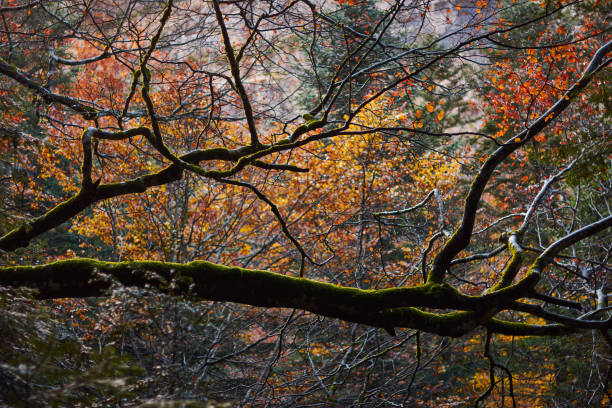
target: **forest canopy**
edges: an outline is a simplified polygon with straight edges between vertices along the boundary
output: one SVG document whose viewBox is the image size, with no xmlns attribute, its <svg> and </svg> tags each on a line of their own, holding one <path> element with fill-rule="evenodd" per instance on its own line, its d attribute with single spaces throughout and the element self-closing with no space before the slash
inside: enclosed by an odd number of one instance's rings
<svg viewBox="0 0 612 408">
<path fill-rule="evenodd" d="M 611 113 L 612 3 L 598 0 L 397 0 L 277 1 L 4 0 L 0 7 L 0 332 L 9 333 L 0 353 L 0 402 L 20 406 L 467 406 L 603 406 L 612 403 L 612 306 Z"/>
</svg>

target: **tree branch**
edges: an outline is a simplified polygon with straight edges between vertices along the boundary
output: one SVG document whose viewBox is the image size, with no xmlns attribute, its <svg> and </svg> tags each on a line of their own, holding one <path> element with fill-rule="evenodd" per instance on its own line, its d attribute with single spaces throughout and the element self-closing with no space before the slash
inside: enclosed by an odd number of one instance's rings
<svg viewBox="0 0 612 408">
<path fill-rule="evenodd" d="M 467 247 L 470 241 L 481 196 L 494 171 L 509 155 L 529 141 L 564 111 L 575 97 L 586 87 L 596 73 L 609 62 L 603 59 L 612 49 L 612 41 L 610 41 L 597 50 L 590 63 L 580 79 L 550 108 L 536 119 L 533 123 L 521 132 L 510 138 L 493 153 L 489 157 L 480 169 L 471 186 L 465 201 L 463 216 L 461 223 L 453 235 L 446 243 L 435 259 L 433 267 L 428 276 L 428 281 L 442 283 L 446 270 L 457 254 Z"/>
</svg>

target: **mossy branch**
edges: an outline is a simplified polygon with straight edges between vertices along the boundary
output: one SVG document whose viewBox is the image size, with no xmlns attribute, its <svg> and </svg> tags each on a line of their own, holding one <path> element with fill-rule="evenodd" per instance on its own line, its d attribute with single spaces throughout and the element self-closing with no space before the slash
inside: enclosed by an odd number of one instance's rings
<svg viewBox="0 0 612 408">
<path fill-rule="evenodd" d="M 500 281 L 489 290 L 491 293 L 510 285 L 519 271 L 523 263 L 523 252 L 519 240 L 518 233 L 514 232 L 508 235 L 507 246 L 511 254 L 511 258 L 502 273 Z"/>
<path fill-rule="evenodd" d="M 267 271 L 223 266 L 204 261 L 195 261 L 187 264 L 147 261 L 119 262 L 105 262 L 88 259 L 73 259 L 35 266 L 12 266 L 0 267 L 0 284 L 15 287 L 25 286 L 37 290 L 39 298 L 92 297 L 106 296 L 115 284 L 156 289 L 173 295 L 188 294 L 200 299 L 241 303 L 255 306 L 293 308 L 308 311 L 319 315 L 391 330 L 395 327 L 407 327 L 441 335 L 455 337 L 466 334 L 483 325 L 496 332 L 518 335 L 546 335 L 572 332 L 577 329 L 574 325 L 536 326 L 497 320 L 493 317 L 501 310 L 523 310 L 516 300 L 522 298 L 535 284 L 534 279 L 526 280 L 492 294 L 477 296 L 464 295 L 448 285 L 427 284 L 423 286 L 368 290 L 340 286 L 303 278 L 297 278 Z M 578 328 L 603 328 L 607 323 L 596 321 L 583 321 Z M 453 310 L 438 313 L 423 310 Z"/>
<path fill-rule="evenodd" d="M 143 136 L 154 143 L 155 137 L 149 128 L 143 126 L 114 132 L 90 128 L 83 134 L 84 154 L 81 172 L 88 188 L 58 205 L 41 216 L 29 221 L 25 224 L 10 231 L 0 238 L 0 250 L 12 251 L 18 248 L 27 246 L 31 240 L 69 220 L 94 203 L 106 199 L 124 195 L 141 193 L 152 187 L 166 184 L 182 179 L 183 170 L 187 169 L 205 177 L 216 178 L 231 176 L 250 165 L 266 169 L 301 172 L 309 171 L 292 165 L 272 164 L 257 160 L 267 155 L 307 144 L 308 139 L 294 143 L 279 144 L 266 147 L 249 145 L 234 149 L 219 147 L 195 150 L 176 157 L 167 150 L 167 155 L 172 158 L 173 163 L 162 170 L 124 181 L 98 185 L 99 182 L 89 184 L 87 178 L 91 178 L 91 157 L 86 146 L 90 138 L 115 141 L 128 139 L 137 136 Z M 203 161 L 216 161 L 214 160 L 236 162 L 234 166 L 227 171 L 205 170 L 197 164 Z M 335 132 L 329 132 L 330 138 Z"/>
<path fill-rule="evenodd" d="M 460 336 L 487 322 L 502 306 L 497 303 L 512 303 L 504 297 L 474 297 L 463 295 L 447 285 L 430 285 L 374 290 L 364 290 L 321 282 L 303 278 L 297 278 L 266 271 L 223 266 L 203 261 L 182 264 L 146 261 L 122 262 L 105 262 L 88 259 L 74 259 L 36 266 L 14 266 L 0 267 L 0 285 L 25 286 L 37 289 L 39 298 L 106 296 L 114 283 L 131 286 L 156 288 L 161 291 L 176 294 L 176 285 L 172 285 L 173 281 L 179 282 L 179 290 L 207 300 L 236 302 L 255 306 L 295 308 L 326 316 L 383 328 L 410 327 L 442 335 Z M 459 309 L 449 313 L 432 313 L 417 309 L 423 307 L 434 309 Z M 514 292 L 510 299 L 521 297 L 520 292 Z"/>
</svg>

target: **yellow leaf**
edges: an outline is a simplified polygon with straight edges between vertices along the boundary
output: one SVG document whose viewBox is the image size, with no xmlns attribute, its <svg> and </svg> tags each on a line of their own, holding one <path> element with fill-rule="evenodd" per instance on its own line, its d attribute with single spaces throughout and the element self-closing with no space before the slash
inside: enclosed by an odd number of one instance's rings
<svg viewBox="0 0 612 408">
<path fill-rule="evenodd" d="M 438 113 L 437 119 L 438 117 L 438 120 L 442 120 L 443 116 L 444 117 L 445 112 L 446 111 L 442 110 Z"/>
<path fill-rule="evenodd" d="M 434 110 L 434 104 L 435 103 L 431 102 L 429 103 L 428 103 L 426 107 L 428 111 L 429 112 L 433 112 Z"/>
<path fill-rule="evenodd" d="M 416 118 L 420 118 L 420 117 L 422 113 L 422 111 L 421 110 L 417 110 L 415 113 Z"/>
</svg>

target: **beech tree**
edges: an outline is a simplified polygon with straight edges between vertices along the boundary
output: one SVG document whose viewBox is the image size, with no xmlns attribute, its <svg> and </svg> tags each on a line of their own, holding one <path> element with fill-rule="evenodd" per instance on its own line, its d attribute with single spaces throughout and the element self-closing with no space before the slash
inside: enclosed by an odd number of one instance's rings
<svg viewBox="0 0 612 408">
<path fill-rule="evenodd" d="M 272 404 L 307 403 L 309 396 L 297 386 L 270 385 L 274 365 L 283 357 L 283 331 L 311 315 L 382 329 L 377 338 L 400 338 L 387 352 L 416 337 L 417 367 L 405 372 L 395 394 L 365 382 L 349 403 L 406 405 L 421 362 L 420 333 L 455 338 L 483 333 L 489 380 L 475 404 L 483 403 L 501 383 L 516 406 L 511 372 L 489 352 L 495 336 L 551 337 L 591 333 L 612 347 L 610 307 L 610 156 L 610 4 L 597 1 L 386 1 L 360 4 L 377 9 L 359 21 L 355 2 L 274 1 L 43 1 L 2 3 L 0 9 L 3 22 L 0 66 L 2 93 L 3 220 L 1 286 L 33 289 L 37 299 L 110 297 L 120 288 L 137 288 L 190 301 L 232 302 L 266 309 L 283 307 L 285 320 L 266 336 L 277 342 L 255 385 L 239 395 L 245 405 L 265 400 L 265 383 L 281 394 Z M 89 257 L 99 248 L 106 259 L 79 258 L 73 250 L 55 253 L 52 233 L 67 223 Z M 318 379 L 328 403 L 344 404 L 335 373 Z M 597 398 L 606 398 L 606 377 Z M 327 343 L 320 329 L 316 342 Z"/>
</svg>

